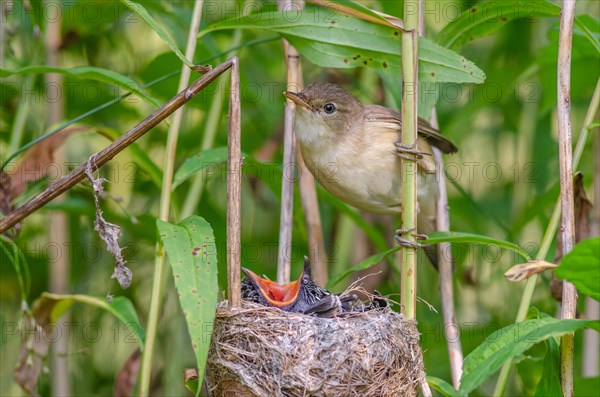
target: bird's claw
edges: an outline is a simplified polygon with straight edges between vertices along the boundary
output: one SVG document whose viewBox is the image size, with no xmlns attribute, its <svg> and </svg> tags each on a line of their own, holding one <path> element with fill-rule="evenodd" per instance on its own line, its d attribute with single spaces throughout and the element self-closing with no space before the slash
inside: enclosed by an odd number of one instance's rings
<svg viewBox="0 0 600 397">
<path fill-rule="evenodd" d="M 415 161 L 419 159 L 422 159 L 424 155 L 430 155 L 432 154 L 417 150 L 417 142 L 410 145 L 407 145 L 400 142 L 395 142 L 395 146 L 399 157 L 408 160 Z"/>
<path fill-rule="evenodd" d="M 423 240 L 428 240 L 428 236 L 426 234 L 414 233 L 413 235 L 416 239 Z"/>
<path fill-rule="evenodd" d="M 422 244 L 412 241 L 406 239 L 402 237 L 404 235 L 414 230 L 414 228 L 409 229 L 400 229 L 396 230 L 396 234 L 395 236 L 397 243 L 401 246 L 413 248 L 423 248 L 429 246 L 426 244 Z M 412 235 L 417 239 L 423 240 L 427 240 L 427 236 L 423 234 L 413 233 Z"/>
</svg>

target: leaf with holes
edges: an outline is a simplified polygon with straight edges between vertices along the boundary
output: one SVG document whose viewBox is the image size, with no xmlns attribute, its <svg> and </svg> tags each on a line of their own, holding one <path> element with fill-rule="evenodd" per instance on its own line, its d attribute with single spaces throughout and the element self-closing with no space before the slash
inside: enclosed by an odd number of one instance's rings
<svg viewBox="0 0 600 397">
<path fill-rule="evenodd" d="M 177 225 L 157 220 L 157 227 L 171 264 L 176 288 L 178 293 L 180 305 L 187 323 L 193 349 L 197 363 L 199 380 L 197 384 L 202 384 L 202 378 L 205 371 L 218 297 L 217 262 L 216 246 L 213 231 L 209 223 L 199 216 L 190 216 Z"/>
<path fill-rule="evenodd" d="M 398 74 L 401 67 L 401 32 L 398 28 L 387 26 L 353 17 L 347 14 L 309 4 L 303 11 L 267 11 L 250 15 L 241 18 L 237 17 L 212 24 L 202 31 L 200 36 L 219 30 L 242 29 L 262 29 L 277 33 L 286 39 L 304 56 L 312 62 L 322 67 L 349 68 L 363 66 L 368 66 Z M 440 46 L 425 38 L 419 38 L 419 82 L 483 83 L 486 74 L 474 64 L 455 52 Z"/>
</svg>

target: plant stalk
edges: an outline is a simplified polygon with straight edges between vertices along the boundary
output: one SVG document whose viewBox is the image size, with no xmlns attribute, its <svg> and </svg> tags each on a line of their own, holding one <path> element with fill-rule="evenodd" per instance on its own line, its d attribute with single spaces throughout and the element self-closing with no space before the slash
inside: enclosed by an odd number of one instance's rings
<svg viewBox="0 0 600 397">
<path fill-rule="evenodd" d="M 558 135 L 560 175 L 561 221 L 560 231 L 563 245 L 563 255 L 568 254 L 573 248 L 575 244 L 575 226 L 574 199 L 571 127 L 570 84 L 571 66 L 571 53 L 574 17 L 576 0 L 564 0 L 561 12 L 560 23 L 558 58 L 558 80 L 557 84 L 558 92 L 557 108 L 558 114 Z M 564 397 L 573 397 L 574 389 L 573 383 L 574 369 L 574 333 L 564 334 L 561 340 L 561 384 Z M 561 310 L 561 319 L 575 319 L 577 299 L 577 291 L 573 284 L 564 279 Z"/>
<path fill-rule="evenodd" d="M 146 396 L 150 395 L 150 382 L 154 349 L 157 333 L 159 316 L 162 300 L 164 280 L 164 270 L 166 259 L 161 239 L 157 239 L 154 271 L 145 345 L 140 370 L 140 396 Z M 168 223 L 171 205 L 172 182 L 176 153 L 177 143 L 184 109 L 180 108 L 174 112 L 173 121 L 168 130 L 167 141 L 163 163 L 163 176 L 160 201 L 159 219 Z M 197 38 L 203 7 L 203 0 L 195 0 L 191 25 L 189 30 L 185 55 L 187 59 L 194 59 Z M 187 66 L 183 64 L 177 92 L 183 91 L 188 84 L 191 72 Z"/>
<path fill-rule="evenodd" d="M 241 116 L 240 83 L 239 61 L 235 56 L 231 63 L 230 97 L 229 104 L 228 145 L 227 180 L 227 263 L 228 285 L 228 302 L 231 307 L 236 308 L 241 306 L 241 262 L 241 200 L 242 166 L 243 159 L 241 155 Z"/>
<path fill-rule="evenodd" d="M 207 118 L 200 150 L 203 151 L 213 147 L 223 107 L 222 92 L 218 87 L 214 95 L 215 95 L 211 104 Z M 182 208 L 181 217 L 183 219 L 193 214 L 201 199 L 205 184 L 205 176 L 201 173 L 197 173 L 193 178 Z M 232 40 L 231 47 L 236 48 L 240 45 L 242 34 L 241 30 L 236 30 Z M 232 50 L 233 55 L 236 55 L 236 51 Z"/>
<path fill-rule="evenodd" d="M 282 284 L 288 284 L 290 280 L 290 266 L 292 243 L 294 184 L 296 165 L 296 140 L 293 132 L 295 111 L 295 106 L 292 100 L 286 100 L 284 123 L 284 142 L 282 190 L 281 201 L 277 272 L 277 283 Z M 282 39 L 287 70 L 287 90 L 298 91 L 301 87 L 301 73 L 299 55 L 296 49 L 284 39 Z M 297 2 L 290 0 L 278 0 L 278 7 L 279 11 L 294 9 L 303 9 L 303 1 Z"/>
<path fill-rule="evenodd" d="M 69 342 L 67 338 L 60 338 L 52 345 L 51 356 L 52 394 L 58 396 L 67 396 L 72 394 L 72 390 L 69 372 Z M 60 66 L 60 49 L 62 42 L 62 17 L 54 20 L 48 20 L 46 24 L 46 31 L 44 37 L 46 64 L 52 66 Z M 69 292 L 70 259 L 68 255 L 59 255 L 50 268 L 50 290 L 55 293 L 64 294 Z M 53 211 L 50 215 L 49 220 L 48 239 L 59 246 L 67 246 L 69 237 L 69 227 L 67 213 L 60 211 Z M 64 101 L 62 97 L 47 104 L 47 123 L 50 127 L 60 122 L 64 117 Z M 63 87 L 63 76 L 55 73 L 49 73 L 45 75 L 46 84 L 58 87 Z M 53 161 L 61 168 L 64 163 L 64 150 L 59 149 L 54 152 Z M 58 320 L 58 326 L 63 327 L 70 322 L 70 313 L 66 313 L 64 317 Z M 20 137 L 11 140 L 10 152 L 16 150 L 20 144 Z M 28 108 L 28 101 L 25 101 L 19 110 Z M 16 122 L 25 121 L 25 117 L 18 117 Z M 26 81 L 33 81 L 32 76 L 27 76 Z M 22 132 L 24 125 L 16 127 Z M 48 6 L 50 2 L 45 0 L 43 5 Z M 58 200 L 64 200 L 61 196 Z"/>
<path fill-rule="evenodd" d="M 416 275 L 417 247 L 415 238 L 417 207 L 416 203 L 417 193 L 417 171 L 416 160 L 409 160 L 403 159 L 401 174 L 403 178 L 402 191 L 402 201 L 401 228 L 405 230 L 404 237 L 411 246 L 404 246 L 401 252 L 401 305 L 404 316 L 408 319 L 416 319 Z M 402 143 L 410 148 L 416 148 L 417 134 L 417 102 L 418 50 L 417 45 L 419 22 L 419 7 L 418 0 L 404 0 L 404 19 L 406 31 L 402 31 L 402 75 L 403 79 L 402 88 Z"/>
<path fill-rule="evenodd" d="M 445 334 L 453 387 L 458 390 L 460 385 L 460 380 L 462 376 L 463 356 L 459 326 L 456 320 L 456 314 L 453 283 L 453 263 L 450 243 L 442 243 L 437 245 L 439 280 L 440 298 Z M 436 173 L 439 195 L 436 206 L 436 231 L 450 231 L 450 219 L 446 180 L 443 173 L 444 167 L 442 152 L 437 147 L 432 147 L 436 168 Z M 434 104 L 431 111 L 430 123 L 434 128 L 439 129 L 436 108 Z M 425 16 L 420 21 L 420 35 L 425 36 Z M 419 0 L 419 4 L 421 15 L 425 14 L 425 0 Z"/>
<path fill-rule="evenodd" d="M 600 80 L 598 80 L 589 106 L 584 120 L 582 129 L 577 142 L 573 155 L 573 170 L 577 169 L 580 160 L 589 135 L 589 131 L 588 127 L 594 120 L 594 118 L 600 106 Z M 553 240 L 559 223 L 561 210 L 561 200 L 559 196 L 555 205 L 537 254 L 535 259 L 544 260 L 547 255 Z M 517 314 L 515 322 L 521 322 L 525 320 L 531 301 L 539 275 L 536 274 L 527 279 Z M 493 395 L 496 396 L 502 396 L 506 388 L 513 359 L 509 359 L 503 364 L 497 381 Z"/>
</svg>

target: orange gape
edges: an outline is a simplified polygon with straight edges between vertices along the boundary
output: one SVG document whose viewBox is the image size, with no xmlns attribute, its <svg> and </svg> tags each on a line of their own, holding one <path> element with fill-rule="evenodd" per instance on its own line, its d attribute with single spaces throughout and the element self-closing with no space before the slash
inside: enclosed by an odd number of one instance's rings
<svg viewBox="0 0 600 397">
<path fill-rule="evenodd" d="M 300 279 L 287 285 L 282 286 L 272 281 L 261 278 L 254 273 L 248 270 L 251 274 L 260 288 L 263 295 L 268 302 L 272 305 L 280 308 L 292 304 L 297 297 L 300 284 Z"/>
</svg>

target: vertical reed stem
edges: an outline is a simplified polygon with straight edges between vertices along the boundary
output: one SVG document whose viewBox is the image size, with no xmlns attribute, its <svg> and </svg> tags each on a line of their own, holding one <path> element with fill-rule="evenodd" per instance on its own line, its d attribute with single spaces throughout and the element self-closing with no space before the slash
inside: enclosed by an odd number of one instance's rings
<svg viewBox="0 0 600 397">
<path fill-rule="evenodd" d="M 296 165 L 296 141 L 293 132 L 295 106 L 290 99 L 286 100 L 284 124 L 284 143 L 282 188 L 280 220 L 277 273 L 277 283 L 286 285 L 290 280 L 290 264 L 292 243 L 294 184 Z M 300 64 L 298 51 L 284 39 L 282 39 L 287 70 L 288 90 L 295 91 L 300 90 Z M 278 0 L 278 9 L 282 12 L 289 10 L 303 8 L 303 2 L 296 2 L 292 0 Z"/>
<path fill-rule="evenodd" d="M 404 0 L 404 18 L 406 31 L 402 32 L 402 75 L 403 79 L 402 88 L 402 143 L 407 146 L 416 145 L 417 135 L 417 98 L 418 54 L 417 45 L 419 21 L 419 11 L 418 0 Z M 416 319 L 416 240 L 415 236 L 417 208 L 416 202 L 417 184 L 416 161 L 403 159 L 401 172 L 403 177 L 401 227 L 406 230 L 405 237 L 410 243 L 415 243 L 415 246 L 405 246 L 401 251 L 402 262 L 401 279 L 401 301 L 402 311 L 407 319 Z"/>
<path fill-rule="evenodd" d="M 52 394 L 56 396 L 66 396 L 71 395 L 71 386 L 69 374 L 69 342 L 66 337 L 62 337 L 52 344 L 51 367 L 52 383 Z M 60 66 L 60 48 L 62 41 L 62 17 L 55 20 L 47 20 L 44 42 L 46 53 L 46 63 L 51 66 Z M 59 255 L 50 268 L 50 290 L 55 293 L 64 294 L 69 292 L 70 259 L 68 255 Z M 67 213 L 60 211 L 50 213 L 48 236 L 51 241 L 58 246 L 67 246 L 68 242 L 69 230 Z M 49 101 L 47 118 L 48 126 L 52 126 L 60 122 L 64 117 L 64 102 L 61 96 L 60 100 Z M 63 82 L 63 75 L 50 73 L 46 75 L 46 84 L 62 88 Z M 63 150 L 59 149 L 54 152 L 54 161 L 61 168 L 64 163 Z M 65 313 L 64 317 L 58 320 L 58 327 L 63 327 L 70 323 L 70 313 Z M 29 107 L 27 100 L 19 110 L 23 110 Z M 10 142 L 20 144 L 20 137 Z M 51 3 L 46 0 L 43 4 L 47 6 Z M 17 121 L 23 121 L 24 128 L 25 117 Z M 11 154 L 18 147 L 12 147 Z M 60 196 L 57 200 L 63 200 Z M 20 133 L 25 129 L 21 128 Z"/>
<path fill-rule="evenodd" d="M 558 120 L 558 133 L 560 176 L 561 218 L 560 229 L 563 245 L 563 255 L 569 253 L 575 245 L 574 194 L 573 183 L 573 169 L 572 156 L 570 100 L 571 49 L 572 43 L 573 25 L 575 9 L 575 0 L 564 0 L 561 12 L 558 57 L 558 98 L 557 102 Z M 573 373 L 574 333 L 568 333 L 561 338 L 561 384 L 564 397 L 569 397 L 573 396 Z M 577 293 L 575 286 L 566 280 L 563 283 L 563 293 L 561 309 L 561 318 L 574 318 L 576 309 Z"/>
<path fill-rule="evenodd" d="M 242 172 L 241 141 L 241 114 L 239 61 L 237 57 L 233 57 L 231 63 L 231 75 L 229 112 L 227 182 L 227 263 L 228 285 L 228 302 L 231 307 L 241 307 L 241 280 L 240 276 L 241 240 L 241 194 Z"/>
<path fill-rule="evenodd" d="M 460 385 L 460 380 L 462 375 L 463 355 L 459 328 L 456 317 L 453 283 L 453 269 L 451 247 L 450 243 L 442 243 L 437 246 L 438 257 L 439 287 L 442 313 L 453 388 L 458 389 Z M 436 207 L 436 231 L 450 231 L 450 218 L 446 182 L 443 171 L 444 167 L 442 153 L 437 147 L 432 147 L 436 166 L 436 173 L 439 195 Z M 425 0 L 419 0 L 420 12 L 422 16 L 420 20 L 420 35 L 425 37 L 425 19 L 424 8 Z M 431 110 L 430 123 L 435 129 L 439 128 L 435 104 Z"/>
<path fill-rule="evenodd" d="M 140 396 L 149 396 L 154 346 L 156 340 L 160 308 L 162 303 L 164 270 L 166 260 L 161 240 L 157 238 L 155 263 L 145 345 L 140 370 Z M 175 113 L 173 121 L 168 132 L 167 141 L 163 163 L 163 177 L 161 191 L 159 219 L 168 222 L 171 204 L 172 182 L 176 150 L 183 109 L 179 109 Z M 194 7 L 191 26 L 189 31 L 186 52 L 186 59 L 193 59 L 196 45 L 196 38 L 199 28 L 203 5 L 203 0 L 196 0 Z M 188 84 L 191 71 L 187 66 L 183 65 L 178 88 L 178 92 L 182 91 Z"/>
</svg>

